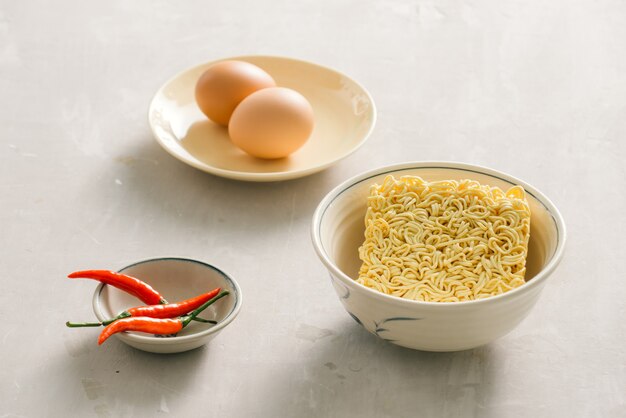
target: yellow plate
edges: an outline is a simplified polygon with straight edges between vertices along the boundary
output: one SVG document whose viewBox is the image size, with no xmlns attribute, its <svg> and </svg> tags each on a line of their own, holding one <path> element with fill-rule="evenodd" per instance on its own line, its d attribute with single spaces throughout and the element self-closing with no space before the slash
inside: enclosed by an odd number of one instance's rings
<svg viewBox="0 0 626 418">
<path fill-rule="evenodd" d="M 182 72 L 164 84 L 156 93 L 149 107 L 149 123 L 153 133 L 160 145 L 173 156 L 198 169 L 220 176 L 239 180 L 264 182 L 286 180 L 306 176 L 325 169 L 352 153 L 364 143 L 375 125 L 376 113 L 374 102 L 365 88 L 345 75 L 334 70 L 311 63 L 289 58 L 266 56 L 246 56 L 222 59 L 200 65 Z M 306 97 L 312 105 L 315 116 L 315 128 L 307 143 L 290 157 L 276 160 L 263 160 L 248 155 L 235 146 L 229 139 L 227 129 L 208 120 L 200 111 L 195 103 L 194 92 L 197 79 L 211 65 L 222 60 L 239 60 L 249 62 L 262 68 L 274 78 L 278 86 L 292 88 Z"/>
</svg>

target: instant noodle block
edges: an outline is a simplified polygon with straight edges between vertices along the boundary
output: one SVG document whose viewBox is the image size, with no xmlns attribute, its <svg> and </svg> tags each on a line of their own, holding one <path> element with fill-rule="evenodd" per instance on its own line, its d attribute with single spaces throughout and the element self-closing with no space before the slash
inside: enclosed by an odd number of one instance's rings
<svg viewBox="0 0 626 418">
<path fill-rule="evenodd" d="M 523 187 L 513 186 L 506 191 L 471 180 L 445 180 L 430 182 L 416 176 L 403 176 L 397 179 L 389 174 L 381 184 L 374 184 L 367 199 L 367 210 L 365 218 L 365 241 L 358 251 L 362 263 L 357 282 L 386 294 L 415 300 L 441 302 L 455 302 L 479 299 L 501 294 L 524 284 L 525 267 L 530 231 L 530 211 Z"/>
</svg>

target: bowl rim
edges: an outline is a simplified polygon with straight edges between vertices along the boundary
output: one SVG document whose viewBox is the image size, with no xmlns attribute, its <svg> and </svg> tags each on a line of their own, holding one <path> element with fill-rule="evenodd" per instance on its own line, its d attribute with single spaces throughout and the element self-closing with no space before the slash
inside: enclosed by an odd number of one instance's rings
<svg viewBox="0 0 626 418">
<path fill-rule="evenodd" d="M 141 260 L 128 265 L 118 270 L 121 273 L 125 270 L 138 265 L 161 261 L 170 261 L 189 262 L 197 264 L 216 272 L 223 278 L 232 285 L 234 292 L 229 293 L 235 297 L 235 303 L 230 312 L 226 315 L 222 321 L 209 328 L 199 332 L 173 338 L 161 338 L 152 336 L 124 333 L 115 334 L 118 338 L 136 343 L 168 345 L 181 344 L 196 340 L 214 333 L 218 332 L 232 322 L 239 313 L 241 308 L 243 299 L 241 289 L 238 283 L 230 276 L 222 270 L 208 263 L 190 258 L 182 257 L 169 256 L 167 257 L 158 257 Z M 103 313 L 101 302 L 102 297 L 101 293 L 106 285 L 104 283 L 100 283 L 94 292 L 92 300 L 92 307 L 97 318 L 101 321 L 108 319 Z"/>
<path fill-rule="evenodd" d="M 250 54 L 237 56 L 220 58 L 200 63 L 179 71 L 161 84 L 152 97 L 147 112 L 148 124 L 154 138 L 165 151 L 175 158 L 199 170 L 215 175 L 240 181 L 264 182 L 285 181 L 308 176 L 324 170 L 353 154 L 364 145 L 371 135 L 377 122 L 377 108 L 372 95 L 365 86 L 352 77 L 339 70 L 307 60 L 286 56 L 258 54 Z M 269 59 L 295 62 L 308 65 L 322 70 L 331 72 L 349 80 L 357 86 L 368 99 L 371 110 L 371 122 L 366 133 L 362 137 L 359 142 L 342 154 L 331 160 L 316 166 L 294 171 L 281 171 L 265 173 L 252 173 L 244 171 L 231 170 L 210 166 L 201 162 L 190 154 L 191 158 L 187 158 L 171 149 L 165 141 L 161 139 L 151 121 L 152 116 L 155 112 L 156 105 L 165 88 L 185 74 L 222 61 L 235 60 L 245 61 L 249 59 Z"/>
<path fill-rule="evenodd" d="M 338 278 L 347 286 L 369 296 L 385 301 L 400 304 L 406 307 L 427 306 L 436 309 L 456 309 L 483 304 L 488 304 L 507 299 L 513 298 L 538 286 L 553 272 L 562 259 L 567 235 L 565 223 L 561 214 L 554 204 L 542 193 L 530 184 L 505 173 L 483 166 L 459 162 L 441 161 L 413 161 L 384 166 L 354 176 L 336 186 L 321 200 L 314 213 L 311 226 L 311 236 L 316 253 L 331 274 Z M 373 177 L 415 169 L 425 169 L 432 168 L 451 170 L 460 170 L 490 176 L 514 185 L 520 185 L 547 210 L 554 222 L 557 234 L 557 243 L 553 254 L 546 265 L 531 280 L 516 288 L 504 293 L 482 299 L 449 303 L 421 301 L 406 299 L 382 293 L 358 283 L 338 268 L 331 259 L 321 242 L 321 223 L 330 205 L 341 195 L 353 187 Z"/>
</svg>

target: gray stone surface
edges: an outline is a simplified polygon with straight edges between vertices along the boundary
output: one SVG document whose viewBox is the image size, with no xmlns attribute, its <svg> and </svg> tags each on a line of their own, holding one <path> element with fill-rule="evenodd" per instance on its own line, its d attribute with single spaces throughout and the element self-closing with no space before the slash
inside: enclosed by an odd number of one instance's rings
<svg viewBox="0 0 626 418">
<path fill-rule="evenodd" d="M 89 2 L 77 1 L 0 1 L 0 307 L 0 417 L 147 417 L 151 416 L 270 417 L 622 417 L 626 408 L 624 239 L 626 130 L 626 5 L 619 1 L 304 1 L 135 1 Z M 543 191 L 561 209 L 570 231 L 566 255 L 531 315 L 512 333 L 488 346 L 465 352 L 441 354 L 412 351 L 387 344 L 364 331 L 344 312 L 309 241 L 309 223 L 316 204 L 334 185 L 367 169 L 408 160 L 453 160 L 489 166 L 521 178 Z M 365 146 L 335 167 L 306 179 L 274 184 L 241 183 L 208 175 L 171 158 L 152 138 L 145 118 L 152 93 L 168 78 L 191 65 L 222 57 L 253 53 L 291 56 L 330 66 L 349 74 L 368 88 L 378 104 L 378 126 Z M 66 329 L 65 320 L 90 320 L 93 282 L 65 280 L 67 273 L 82 268 L 118 268 L 137 260 L 164 255 L 186 256 L 214 263 L 233 275 L 243 287 L 245 299 L 241 316 L 207 347 L 179 355 L 149 355 L 112 340 L 97 348 L 95 329 Z"/>
</svg>

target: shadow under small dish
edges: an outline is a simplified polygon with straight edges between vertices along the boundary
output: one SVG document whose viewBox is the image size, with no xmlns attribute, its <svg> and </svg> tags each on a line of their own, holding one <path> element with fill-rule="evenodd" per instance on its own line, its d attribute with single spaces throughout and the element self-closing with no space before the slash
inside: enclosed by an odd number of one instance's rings
<svg viewBox="0 0 626 418">
<path fill-rule="evenodd" d="M 233 321 L 239 312 L 242 302 L 241 288 L 231 277 L 216 267 L 199 261 L 183 258 L 156 258 L 138 262 L 123 268 L 119 272 L 135 277 L 152 286 L 171 302 L 183 300 L 199 294 L 208 292 L 218 287 L 230 293 L 209 307 L 199 316 L 203 319 L 217 321 L 216 325 L 193 321 L 175 336 L 158 336 L 134 332 L 125 332 L 114 335 L 125 343 L 140 350 L 156 353 L 176 353 L 195 349 L 209 342 L 225 327 Z M 142 303 L 129 294 L 111 286 L 100 284 L 95 290 L 92 303 L 94 312 L 100 322 L 113 317 L 128 308 L 142 305 Z"/>
<path fill-rule="evenodd" d="M 150 105 L 148 117 L 150 126 L 157 141 L 168 153 L 187 164 L 215 175 L 238 180 L 264 182 L 287 180 L 309 175 L 327 168 L 356 151 L 368 138 L 375 124 L 376 111 L 373 99 L 364 87 L 342 73 L 316 64 L 284 57 L 260 56 L 243 56 L 226 58 L 206 63 L 182 72 L 165 83 L 156 93 Z M 290 88 L 303 95 L 313 107 L 315 126 L 309 139 L 300 149 L 288 157 L 272 160 L 266 160 L 250 156 L 233 144 L 229 137 L 227 128 L 212 122 L 200 111 L 195 101 L 194 91 L 197 80 L 211 65 L 226 60 L 235 60 L 248 62 L 259 67 L 273 77 L 278 86 Z"/>
</svg>

